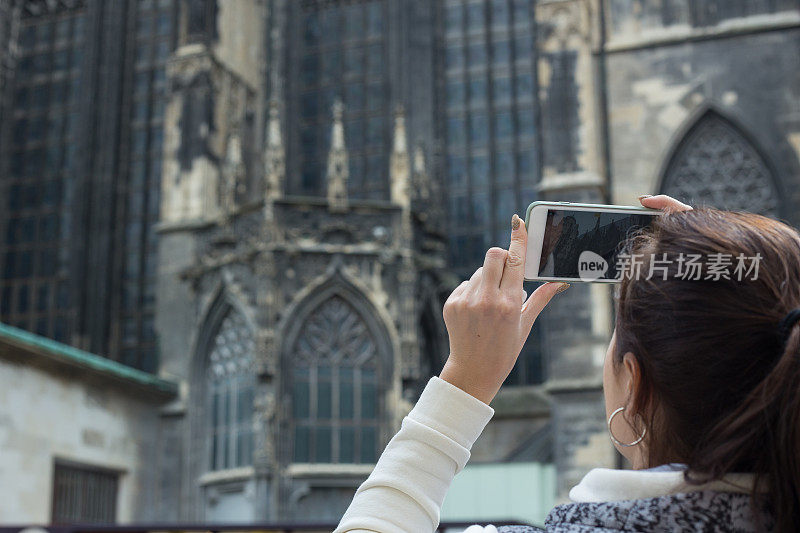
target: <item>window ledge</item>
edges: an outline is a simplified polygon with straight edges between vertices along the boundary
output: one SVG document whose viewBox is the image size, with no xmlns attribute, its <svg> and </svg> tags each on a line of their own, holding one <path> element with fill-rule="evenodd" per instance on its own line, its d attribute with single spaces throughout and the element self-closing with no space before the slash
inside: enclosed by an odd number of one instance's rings
<svg viewBox="0 0 800 533">
<path fill-rule="evenodd" d="M 369 475 L 374 468 L 375 464 L 328 464 L 306 463 L 295 463 L 288 466 L 287 472 L 291 477 L 299 478 L 340 477 L 365 477 Z"/>
<path fill-rule="evenodd" d="M 246 466 L 237 468 L 208 472 L 202 475 L 198 481 L 201 486 L 220 483 L 245 480 L 253 477 L 255 472 L 253 466 Z"/>
</svg>

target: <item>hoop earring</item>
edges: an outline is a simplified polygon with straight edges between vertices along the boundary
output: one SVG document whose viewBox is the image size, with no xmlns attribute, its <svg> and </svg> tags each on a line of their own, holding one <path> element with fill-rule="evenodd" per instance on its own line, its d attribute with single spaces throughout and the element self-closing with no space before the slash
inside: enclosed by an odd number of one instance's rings
<svg viewBox="0 0 800 533">
<path fill-rule="evenodd" d="M 646 434 L 646 426 L 641 435 L 637 439 L 630 443 L 623 443 L 616 439 L 612 431 L 611 427 L 611 423 L 615 415 L 623 411 L 624 411 L 625 407 L 623 406 L 618 408 L 612 413 L 608 419 L 607 425 L 609 434 L 612 441 L 616 444 L 622 447 L 630 447 L 634 446 L 638 444 L 642 441 Z"/>
</svg>

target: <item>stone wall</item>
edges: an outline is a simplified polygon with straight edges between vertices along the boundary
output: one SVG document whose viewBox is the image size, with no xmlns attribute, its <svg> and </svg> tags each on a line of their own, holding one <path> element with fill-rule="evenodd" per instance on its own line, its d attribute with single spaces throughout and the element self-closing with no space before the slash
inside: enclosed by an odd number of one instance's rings
<svg viewBox="0 0 800 533">
<path fill-rule="evenodd" d="M 4 523 L 47 523 L 51 521 L 54 461 L 61 460 L 119 472 L 117 503 L 117 520 L 122 523 L 161 520 L 157 511 L 155 486 L 156 474 L 155 461 L 159 444 L 159 422 L 158 407 L 140 398 L 141 394 L 124 393 L 112 382 L 86 384 L 77 374 L 57 373 L 0 358 L 0 441 L 2 448 L 0 455 L 0 515 Z"/>
</svg>

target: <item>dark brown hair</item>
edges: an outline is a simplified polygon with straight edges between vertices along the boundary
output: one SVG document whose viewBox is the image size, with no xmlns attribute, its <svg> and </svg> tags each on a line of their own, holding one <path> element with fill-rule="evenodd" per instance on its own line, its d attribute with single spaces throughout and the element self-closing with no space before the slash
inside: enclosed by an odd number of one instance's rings
<svg viewBox="0 0 800 533">
<path fill-rule="evenodd" d="M 701 208 L 661 215 L 651 228 L 627 240 L 626 253 L 642 255 L 641 276 L 626 276 L 618 288 L 616 303 L 616 348 L 613 362 L 618 367 L 625 353 L 632 352 L 639 364 L 641 379 L 637 395 L 631 399 L 630 413 L 641 416 L 646 428 L 646 466 L 679 462 L 688 465 L 686 481 L 695 484 L 722 478 L 727 473 L 751 472 L 757 476 L 752 498 L 756 502 L 756 487 L 763 482 L 769 492 L 766 504 L 773 511 L 778 531 L 792 531 L 800 522 L 800 324 L 792 328 L 786 343 L 777 326 L 789 311 L 800 306 L 800 234 L 784 223 L 755 214 Z M 728 279 L 681 279 L 678 275 L 680 254 L 700 254 L 705 268 L 712 254 L 726 254 L 732 261 Z M 747 259 L 761 255 L 755 280 L 752 271 L 740 281 L 733 271 L 740 253 Z M 646 280 L 653 256 L 668 266 L 667 279 L 657 270 Z"/>
</svg>

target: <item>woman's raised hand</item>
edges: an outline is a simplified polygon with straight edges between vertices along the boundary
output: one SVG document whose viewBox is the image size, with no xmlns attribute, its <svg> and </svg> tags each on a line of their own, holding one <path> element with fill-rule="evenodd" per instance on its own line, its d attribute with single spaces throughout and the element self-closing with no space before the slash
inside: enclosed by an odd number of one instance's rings
<svg viewBox="0 0 800 533">
<path fill-rule="evenodd" d="M 511 243 L 508 250 L 494 246 L 487 251 L 484 264 L 454 290 L 444 304 L 443 314 L 449 337 L 450 353 L 440 377 L 488 404 L 493 398 L 512 369 L 536 318 L 555 294 L 569 286 L 565 283 L 551 282 L 542 284 L 528 297 L 523 288 L 527 235 L 525 224 L 515 213 L 512 219 Z"/>
<path fill-rule="evenodd" d="M 493 398 L 512 369 L 536 318 L 555 294 L 567 288 L 569 284 L 558 282 L 547 282 L 538 287 L 528 299 L 523 288 L 527 235 L 526 226 L 515 213 L 512 219 L 511 243 L 508 250 L 497 247 L 490 248 L 486 253 L 484 265 L 476 270 L 469 280 L 462 282 L 451 294 L 445 303 L 443 314 L 449 337 L 450 353 L 440 377 L 488 404 Z M 670 212 L 690 210 L 689 206 L 667 195 L 645 196 L 638 198 L 643 206 Z"/>
</svg>

